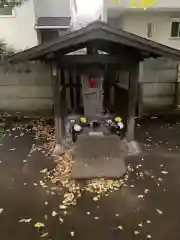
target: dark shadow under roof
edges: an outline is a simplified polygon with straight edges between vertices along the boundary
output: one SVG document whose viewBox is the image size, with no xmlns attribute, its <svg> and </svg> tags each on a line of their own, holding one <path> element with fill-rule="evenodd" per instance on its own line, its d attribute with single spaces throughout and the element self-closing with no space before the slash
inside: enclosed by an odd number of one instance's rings
<svg viewBox="0 0 180 240">
<path fill-rule="evenodd" d="M 105 45 L 109 45 L 114 44 L 117 46 L 122 46 L 126 49 L 132 49 L 137 51 L 141 54 L 142 53 L 148 53 L 147 56 L 160 57 L 160 56 L 170 58 L 174 60 L 180 60 L 180 51 L 170 47 L 157 43 L 125 31 L 118 29 L 113 28 L 107 24 L 102 22 L 93 22 L 87 26 L 77 31 L 73 31 L 52 41 L 32 48 L 18 53 L 7 59 L 9 62 L 28 61 L 46 58 L 47 55 L 54 53 L 58 53 L 60 56 L 77 50 L 81 48 L 86 47 L 88 42 L 96 41 L 100 41 L 101 43 L 105 43 Z"/>
<path fill-rule="evenodd" d="M 39 17 L 37 20 L 37 25 L 35 26 L 42 27 L 46 27 L 44 26 L 48 27 L 50 26 L 59 27 L 67 27 L 65 26 L 69 27 L 70 25 L 71 18 L 69 17 Z"/>
</svg>

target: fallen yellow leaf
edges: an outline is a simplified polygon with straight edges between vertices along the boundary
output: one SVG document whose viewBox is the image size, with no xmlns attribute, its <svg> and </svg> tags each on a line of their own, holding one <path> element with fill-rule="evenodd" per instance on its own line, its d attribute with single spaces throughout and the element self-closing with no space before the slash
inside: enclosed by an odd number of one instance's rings
<svg viewBox="0 0 180 240">
<path fill-rule="evenodd" d="M 162 215 L 163 213 L 161 210 L 157 209 L 155 210 L 159 213 L 158 214 Z"/>
<path fill-rule="evenodd" d="M 94 197 L 93 199 L 94 201 L 98 201 L 100 199 L 98 197 Z"/>
<path fill-rule="evenodd" d="M 59 208 L 62 210 L 66 209 L 68 207 L 64 205 L 59 205 Z"/>
<path fill-rule="evenodd" d="M 45 224 L 40 222 L 37 222 L 34 226 L 34 227 L 40 229 L 38 228 L 45 227 Z"/>
<path fill-rule="evenodd" d="M 150 239 L 153 237 L 149 234 L 148 236 L 147 234 L 147 238 Z"/>
<path fill-rule="evenodd" d="M 71 235 L 73 238 L 75 234 L 74 231 L 71 231 L 70 235 Z"/>
<path fill-rule="evenodd" d="M 48 232 L 45 233 L 40 236 L 42 238 L 48 236 Z"/>
<path fill-rule="evenodd" d="M 140 194 L 142 195 L 138 195 L 138 198 L 143 199 L 144 199 L 144 195 Z"/>
<path fill-rule="evenodd" d="M 29 223 L 33 220 L 31 219 L 23 219 L 19 220 L 19 223 Z"/>
<path fill-rule="evenodd" d="M 59 214 L 55 211 L 53 211 L 52 214 L 53 217 L 58 215 Z"/>
<path fill-rule="evenodd" d="M 62 224 L 64 221 L 64 219 L 60 217 L 59 216 L 59 220 Z"/>
<path fill-rule="evenodd" d="M 123 229 L 123 228 L 120 224 L 117 228 L 121 230 Z"/>
<path fill-rule="evenodd" d="M 138 224 L 139 227 L 143 227 L 142 221 L 140 224 Z"/>
</svg>

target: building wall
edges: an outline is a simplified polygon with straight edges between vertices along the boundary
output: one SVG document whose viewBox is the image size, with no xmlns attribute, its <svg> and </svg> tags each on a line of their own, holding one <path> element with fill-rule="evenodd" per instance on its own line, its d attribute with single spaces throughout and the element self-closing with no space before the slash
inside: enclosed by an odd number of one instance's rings
<svg viewBox="0 0 180 240">
<path fill-rule="evenodd" d="M 147 59 L 141 63 L 140 69 L 139 84 L 139 111 L 143 113 L 143 112 L 156 111 L 162 111 L 175 108 L 175 103 L 179 105 L 180 103 L 175 102 L 177 88 L 180 89 L 180 83 L 178 87 L 177 86 L 177 63 L 169 59 L 161 58 L 157 59 Z M 158 12 L 151 13 L 145 11 L 140 13 L 134 12 L 122 14 L 121 15 L 117 24 L 117 17 L 115 18 L 109 17 L 108 19 L 110 24 L 124 30 L 138 35 L 147 38 L 147 23 L 154 23 L 154 33 L 152 38 L 149 39 L 156 41 L 168 46 L 175 48 L 180 49 L 180 39 L 174 39 L 170 38 L 171 26 L 171 19 L 180 17 L 180 13 L 170 12 Z"/>
<path fill-rule="evenodd" d="M 34 28 L 35 19 L 34 10 L 33 0 L 27 0 L 22 6 L 14 9 L 14 15 L 13 17 L 5 16 L 0 16 L 0 39 L 4 40 L 6 43 L 16 51 L 18 51 L 26 49 L 34 46 L 37 45 L 37 39 L 36 32 Z"/>
<path fill-rule="evenodd" d="M 149 38 L 152 40 L 174 48 L 180 49 L 180 38 L 178 39 L 173 39 L 170 37 L 171 29 L 171 24 L 172 18 L 180 18 L 180 13 L 176 13 L 168 12 L 167 13 L 163 12 L 157 13 L 158 12 L 153 13 L 149 13 L 143 12 L 141 13 L 129 13 L 123 14 L 120 19 L 119 17 L 119 22 L 121 23 L 122 29 L 138 35 L 143 37 L 147 37 L 146 33 L 147 31 L 147 24 L 149 23 L 153 23 L 154 25 L 154 33 L 152 38 Z"/>
<path fill-rule="evenodd" d="M 133 7 L 142 8 L 144 8 L 146 6 L 152 7 L 152 6 L 156 8 L 157 9 L 171 8 L 175 9 L 176 8 L 180 8 L 180 4 L 179 0 L 159 0 L 155 1 L 141 0 L 123 0 L 119 1 L 109 0 L 104 0 L 104 2 L 108 8 L 114 9 L 118 9 L 122 8 L 125 9 L 129 9 Z M 147 4 L 148 3 L 150 4 Z"/>
<path fill-rule="evenodd" d="M 43 114 L 48 115 L 52 114 L 53 108 L 53 101 L 52 84 L 50 72 L 48 66 L 39 62 L 33 62 L 29 63 L 25 63 L 14 65 L 0 66 L 0 112 L 5 111 L 14 113 L 17 112 L 21 112 L 24 114 L 30 115 L 39 114 L 37 115 Z"/>
<path fill-rule="evenodd" d="M 70 17 L 71 13 L 70 4 L 71 0 L 34 0 L 35 13 L 36 17 Z"/>
</svg>

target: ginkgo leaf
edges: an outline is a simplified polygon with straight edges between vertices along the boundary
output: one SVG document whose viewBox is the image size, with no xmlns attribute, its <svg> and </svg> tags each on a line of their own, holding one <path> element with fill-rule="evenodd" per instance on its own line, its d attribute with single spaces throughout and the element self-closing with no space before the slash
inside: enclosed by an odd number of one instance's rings
<svg viewBox="0 0 180 240">
<path fill-rule="evenodd" d="M 149 189 L 145 189 L 144 192 L 145 194 L 149 192 L 150 190 Z"/>
<path fill-rule="evenodd" d="M 143 227 L 142 221 L 140 224 L 138 224 L 139 227 Z"/>
<path fill-rule="evenodd" d="M 75 234 L 74 231 L 71 231 L 70 234 L 73 238 Z"/>
<path fill-rule="evenodd" d="M 98 197 L 94 197 L 93 199 L 94 201 L 98 201 L 100 199 Z"/>
<path fill-rule="evenodd" d="M 147 236 L 148 239 L 151 239 L 152 237 L 149 233 Z"/>
<path fill-rule="evenodd" d="M 165 175 L 169 173 L 166 171 L 161 171 L 161 173 Z"/>
<path fill-rule="evenodd" d="M 59 205 L 59 208 L 62 210 L 66 209 L 68 207 L 64 205 Z"/>
<path fill-rule="evenodd" d="M 53 211 L 52 214 L 53 217 L 58 215 L 59 214 L 55 211 Z"/>
<path fill-rule="evenodd" d="M 155 210 L 159 213 L 158 214 L 162 215 L 163 213 L 161 210 L 157 209 Z"/>
<path fill-rule="evenodd" d="M 15 148 L 11 148 L 10 151 L 15 151 L 17 149 Z"/>
<path fill-rule="evenodd" d="M 45 227 L 45 224 L 40 222 L 38 222 L 33 226 L 36 228 L 40 228 Z"/>
<path fill-rule="evenodd" d="M 67 211 L 62 212 L 65 214 L 63 215 L 67 215 Z"/>
<path fill-rule="evenodd" d="M 59 220 L 62 224 L 64 221 L 64 219 L 60 217 L 59 216 Z"/>
<path fill-rule="evenodd" d="M 23 219 L 19 220 L 19 223 L 29 223 L 33 220 L 31 219 Z"/>
<path fill-rule="evenodd" d="M 117 228 L 121 230 L 123 229 L 122 225 L 119 225 Z"/>
<path fill-rule="evenodd" d="M 48 236 L 48 232 L 45 233 L 40 236 L 42 238 Z"/>
<path fill-rule="evenodd" d="M 47 173 L 48 169 L 46 168 L 42 170 L 41 169 L 40 173 Z"/>
<path fill-rule="evenodd" d="M 137 196 L 139 197 L 137 198 L 143 199 L 144 197 L 145 196 L 141 194 Z"/>
</svg>

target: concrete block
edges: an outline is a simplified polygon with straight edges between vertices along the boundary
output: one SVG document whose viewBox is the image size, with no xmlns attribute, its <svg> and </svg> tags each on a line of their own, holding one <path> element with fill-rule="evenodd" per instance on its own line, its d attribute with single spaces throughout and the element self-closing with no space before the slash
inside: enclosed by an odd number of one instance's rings
<svg viewBox="0 0 180 240">
<path fill-rule="evenodd" d="M 11 86 L 12 85 L 22 85 L 20 86 L 27 85 L 52 85 L 50 70 L 50 69 L 47 65 L 39 63 L 40 62 L 37 62 L 33 63 L 24 63 L 12 65 L 2 66 L 0 66 L 0 86 L 3 85 Z"/>
<path fill-rule="evenodd" d="M 42 98 L 46 99 L 48 98 L 52 98 L 53 96 L 52 88 L 48 86 L 23 86 L 19 85 L 21 86 L 1 86 L 0 89 L 0 98 L 1 102 L 3 99 L 9 99 L 10 102 L 12 102 L 12 104 L 16 104 L 12 101 L 14 101 L 14 99 L 19 99 L 23 98 L 25 99 Z"/>
<path fill-rule="evenodd" d="M 167 83 L 142 83 L 142 97 L 161 97 L 172 96 L 172 98 L 174 97 L 175 89 L 175 84 Z"/>
<path fill-rule="evenodd" d="M 48 110 L 52 110 L 53 108 L 53 103 L 52 99 L 17 99 L 14 102 L 8 98 L 4 98 L 3 101 L 0 101 L 0 111 L 29 111 Z"/>
</svg>

